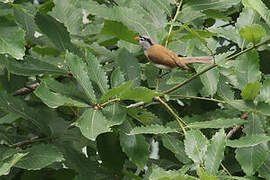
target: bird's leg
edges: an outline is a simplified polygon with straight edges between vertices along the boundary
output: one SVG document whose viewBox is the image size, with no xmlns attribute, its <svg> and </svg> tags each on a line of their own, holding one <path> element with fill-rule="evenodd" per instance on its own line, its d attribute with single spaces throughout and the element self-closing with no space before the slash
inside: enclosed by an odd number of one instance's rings
<svg viewBox="0 0 270 180">
<path fill-rule="evenodd" d="M 162 69 L 160 69 L 159 74 L 159 78 L 161 78 L 169 73 L 171 72 L 169 71 L 168 71 L 162 74 Z"/>
</svg>

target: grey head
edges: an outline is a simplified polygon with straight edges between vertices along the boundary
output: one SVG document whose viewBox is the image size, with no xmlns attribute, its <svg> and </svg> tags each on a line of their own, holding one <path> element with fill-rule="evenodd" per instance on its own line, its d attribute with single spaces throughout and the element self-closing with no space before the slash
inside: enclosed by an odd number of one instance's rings
<svg viewBox="0 0 270 180">
<path fill-rule="evenodd" d="M 145 50 L 149 49 L 151 46 L 155 44 L 153 40 L 148 36 L 144 35 L 140 35 L 139 38 L 139 42 L 140 44 L 144 49 Z"/>
</svg>

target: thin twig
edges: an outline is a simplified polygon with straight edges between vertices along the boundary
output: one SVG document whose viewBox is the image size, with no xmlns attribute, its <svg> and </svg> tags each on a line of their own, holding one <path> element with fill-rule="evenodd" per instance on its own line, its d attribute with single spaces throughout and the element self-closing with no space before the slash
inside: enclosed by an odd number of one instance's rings
<svg viewBox="0 0 270 180">
<path fill-rule="evenodd" d="M 225 166 L 221 163 L 221 166 L 226 173 L 230 176 L 233 176 L 231 174 Z"/>
<path fill-rule="evenodd" d="M 117 98 L 109 100 L 104 103 L 99 105 L 101 108 L 111 103 L 118 102 L 120 101 L 120 98 Z"/>
<path fill-rule="evenodd" d="M 177 9 L 174 17 L 171 22 L 171 24 L 169 30 L 167 39 L 165 43 L 165 47 L 169 46 L 168 45 L 169 40 L 170 36 L 171 33 L 174 25 L 174 23 L 176 20 L 180 12 L 180 10 L 184 0 L 182 0 L 178 3 L 176 3 L 177 5 Z"/>
<path fill-rule="evenodd" d="M 143 106 L 145 103 L 142 101 L 132 104 L 129 105 L 125 107 L 127 108 L 133 108 L 141 106 Z"/>
<path fill-rule="evenodd" d="M 174 98 L 189 99 L 198 99 L 203 100 L 212 101 L 225 104 L 227 103 L 224 101 L 212 98 L 201 97 L 193 96 L 178 95 L 170 95 L 170 97 Z"/>
<path fill-rule="evenodd" d="M 193 80 L 202 74 L 218 66 L 218 64 L 213 64 L 209 66 L 200 72 L 197 73 L 191 77 L 185 80 L 179 84 L 175 86 L 170 89 L 163 92 L 161 93 L 167 94 L 173 91 L 174 91 L 179 88 Z M 263 45 L 270 42 L 270 39 L 267 40 L 256 45 L 246 49 L 236 54 L 224 59 L 225 62 L 235 58 L 253 49 Z"/>
<path fill-rule="evenodd" d="M 169 105 L 158 96 L 154 98 L 158 101 L 165 106 L 168 110 L 175 118 L 178 122 L 178 123 L 180 126 L 184 134 L 186 134 L 185 127 L 183 127 L 187 125 L 187 124 L 184 120 L 177 115 Z"/>
<path fill-rule="evenodd" d="M 48 137 L 33 136 L 35 137 L 32 137 L 31 139 L 23 141 L 13 144 L 9 145 L 10 148 L 15 148 L 20 147 L 22 146 L 31 144 L 37 142 L 48 140 L 52 139 Z"/>
</svg>

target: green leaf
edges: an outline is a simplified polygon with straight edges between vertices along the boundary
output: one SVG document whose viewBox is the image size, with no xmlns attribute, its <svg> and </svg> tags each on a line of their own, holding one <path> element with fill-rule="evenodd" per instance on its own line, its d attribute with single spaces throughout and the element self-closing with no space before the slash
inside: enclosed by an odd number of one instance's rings
<svg viewBox="0 0 270 180">
<path fill-rule="evenodd" d="M 183 174 L 179 169 L 179 171 L 175 170 L 169 170 L 167 171 L 155 165 L 155 166 L 152 167 L 152 172 L 149 177 L 149 180 L 197 180 L 199 179 L 188 175 Z"/>
<path fill-rule="evenodd" d="M 53 9 L 49 14 L 50 15 L 57 19 L 57 20 L 61 22 L 67 27 L 67 31 L 71 33 L 72 34 L 77 34 L 81 33 L 83 26 L 83 15 L 82 10 L 80 7 L 80 2 L 78 1 L 68 0 L 64 2 L 60 0 L 54 0 L 54 5 L 55 5 Z"/>
<path fill-rule="evenodd" d="M 103 68 L 99 63 L 96 57 L 88 51 L 85 51 L 84 55 L 87 64 L 88 74 L 91 80 L 95 82 L 98 86 L 102 93 L 103 94 L 105 94 L 108 90 L 108 81 L 106 73 L 105 73 Z"/>
<path fill-rule="evenodd" d="M 249 83 L 257 81 L 260 81 L 261 77 L 261 73 L 259 67 L 259 56 L 257 51 L 256 50 L 252 50 L 236 58 L 236 61 L 235 70 L 237 82 L 236 86 L 238 89 L 242 89 Z"/>
<path fill-rule="evenodd" d="M 43 33 L 49 38 L 60 51 L 64 51 L 68 50 L 74 53 L 79 54 L 78 50 L 77 49 L 71 42 L 70 36 L 66 28 L 63 24 L 59 22 L 55 19 L 50 16 L 46 15 L 43 15 L 38 13 L 35 18 L 35 21 L 38 26 Z"/>
<path fill-rule="evenodd" d="M 265 160 L 266 160 L 269 153 L 268 150 L 267 145 L 263 144 L 258 144 L 258 145 L 250 147 L 240 148 L 239 147 L 236 151 L 236 158 L 239 163 L 240 163 L 241 167 L 246 174 L 248 176 L 252 176 L 263 164 Z"/>
<path fill-rule="evenodd" d="M 257 145 L 261 143 L 270 141 L 270 137 L 266 136 L 263 134 L 256 134 L 254 135 L 250 135 L 239 138 L 241 139 L 235 140 L 228 140 L 226 144 L 227 146 L 241 148 L 246 147 L 253 146 Z"/>
<path fill-rule="evenodd" d="M 10 57 L 7 57 L 3 55 L 0 55 L 0 64 L 5 67 L 11 72 L 18 75 L 28 76 L 32 76 L 42 74 L 56 74 L 65 75 L 67 71 L 60 66 L 58 67 L 42 61 L 38 59 L 31 57 L 24 58 L 24 60 L 23 61 L 19 61 Z"/>
<path fill-rule="evenodd" d="M 241 29 L 240 32 L 239 31 L 241 37 L 245 39 L 254 44 L 256 44 L 260 42 L 263 36 L 265 36 L 266 31 L 265 30 L 262 26 L 257 24 L 252 24 L 254 25 L 247 26 Z"/>
<path fill-rule="evenodd" d="M 239 118 L 233 118 L 227 119 L 223 118 L 219 118 L 219 119 L 209 121 L 197 122 L 192 123 L 188 124 L 188 127 L 193 128 L 197 128 L 201 129 L 208 128 L 226 128 L 231 127 L 237 125 L 241 125 L 247 122 L 246 121 L 246 120 Z"/>
<path fill-rule="evenodd" d="M 172 133 L 176 133 L 178 132 L 177 129 L 173 129 L 169 127 L 166 127 L 156 124 L 153 125 L 145 126 L 138 127 L 138 126 L 131 130 L 129 135 L 142 134 L 163 134 Z"/>
<path fill-rule="evenodd" d="M 29 3 L 26 3 L 22 5 L 18 4 L 14 5 L 14 9 L 13 7 L 14 12 L 14 16 L 17 23 L 25 30 L 26 36 L 27 39 L 31 41 L 29 42 L 34 42 L 36 39 L 34 35 L 35 33 L 38 29 L 37 25 L 35 24 L 34 17 L 36 13 L 36 10 L 33 4 Z"/>
<path fill-rule="evenodd" d="M 266 78 L 263 82 L 263 85 L 260 91 L 259 98 L 260 99 L 261 99 L 265 102 L 269 104 L 270 104 L 270 78 Z"/>
<path fill-rule="evenodd" d="M 142 108 L 138 107 L 139 108 L 127 108 L 126 110 L 129 116 L 130 116 L 138 121 L 144 125 L 154 124 L 155 123 L 159 123 L 160 121 L 158 117 L 154 114 L 153 113 L 148 111 L 146 108 Z"/>
<path fill-rule="evenodd" d="M 110 82 L 112 88 L 119 86 L 125 83 L 125 79 L 123 73 L 121 72 L 119 67 L 117 67 L 112 73 L 111 75 Z"/>
<path fill-rule="evenodd" d="M 134 81 L 129 81 L 117 87 L 115 87 L 111 89 L 105 94 L 100 98 L 100 103 L 102 103 L 110 99 L 111 98 L 121 94 L 122 93 L 126 91 L 133 85 Z"/>
<path fill-rule="evenodd" d="M 10 124 L 17 120 L 19 117 L 20 119 L 20 115 L 13 113 L 9 113 L 4 116 L 0 118 L 0 124 Z"/>
<path fill-rule="evenodd" d="M 52 78 L 43 78 L 41 81 L 41 83 L 43 83 L 51 90 L 55 92 L 60 93 L 64 95 L 68 96 L 74 99 L 82 101 L 89 102 L 89 101 L 82 89 L 79 88 L 76 83 L 72 81 L 68 81 L 64 83 L 61 83 L 56 80 Z"/>
<path fill-rule="evenodd" d="M 85 93 L 92 103 L 94 103 L 96 102 L 96 98 L 94 92 L 90 79 L 86 64 L 82 61 L 82 59 L 75 55 L 71 53 L 67 52 L 65 57 L 67 65 L 68 65 L 72 73 L 75 78 L 79 83 L 82 87 Z"/>
<path fill-rule="evenodd" d="M 185 147 L 185 151 L 189 158 L 191 158 L 194 162 L 194 163 L 198 165 L 202 163 L 203 163 L 203 158 L 204 158 L 208 143 L 209 143 L 206 137 L 198 130 L 191 130 L 186 133 L 184 143 Z"/>
<path fill-rule="evenodd" d="M 26 32 L 17 26 L 12 26 L 7 24 L 1 23 L 0 24 L 0 54 L 8 53 L 9 54 L 15 58 L 18 59 L 23 59 L 23 57 L 25 54 L 25 49 L 24 45 L 25 41 L 24 39 L 25 33 Z"/>
<path fill-rule="evenodd" d="M 154 97 L 156 96 L 160 96 L 161 94 L 154 91 L 146 88 L 144 87 L 137 87 L 133 89 L 129 89 L 125 91 L 120 95 L 120 99 L 123 100 L 127 100 L 142 101 L 146 103 L 149 102 L 151 102 Z"/>
<path fill-rule="evenodd" d="M 209 18 L 217 19 L 221 19 L 220 20 L 229 22 L 231 19 L 231 17 L 229 17 L 224 13 L 223 13 L 218 10 L 210 9 L 208 9 L 202 12 L 202 13 L 206 14 Z"/>
<path fill-rule="evenodd" d="M 1 158 L 0 165 L 0 176 L 7 175 L 9 174 L 11 168 L 19 161 L 25 156 L 28 154 L 26 153 L 17 153 L 16 151 L 8 150 L 8 148 L 0 147 L 0 160 Z"/>
<path fill-rule="evenodd" d="M 260 167 L 259 171 L 258 169 L 260 175 L 265 178 L 266 178 L 270 177 L 270 173 L 269 169 L 270 165 L 270 156 L 269 154 L 267 158 Z"/>
<path fill-rule="evenodd" d="M 23 118 L 30 121 L 32 123 L 38 128 L 38 130 L 45 134 L 50 134 L 50 130 L 47 124 L 47 118 L 45 123 L 44 119 L 41 113 L 38 109 L 34 109 L 26 104 L 23 100 L 10 95 L 5 92 L 1 91 L 3 92 L 0 92 L 0 108 L 6 112 L 14 113 L 19 115 Z"/>
<path fill-rule="evenodd" d="M 220 75 L 218 70 L 216 69 L 211 69 L 213 70 L 208 71 L 200 76 L 200 78 L 206 90 L 207 94 L 211 96 L 212 97 L 213 97 L 217 90 L 218 83 L 219 81 L 219 77 Z M 197 72 L 199 72 L 206 67 L 204 66 L 200 66 L 197 70 Z"/>
<path fill-rule="evenodd" d="M 209 175 L 206 173 L 202 167 L 196 169 L 197 173 L 200 178 L 200 180 L 219 180 L 217 176 Z"/>
<path fill-rule="evenodd" d="M 241 111 L 255 112 L 268 116 L 270 116 L 269 108 L 269 104 L 263 103 L 261 102 L 256 105 L 252 102 L 251 101 L 235 100 L 230 100 L 226 101 L 228 104 L 237 109 Z"/>
<path fill-rule="evenodd" d="M 164 146 L 165 147 L 171 151 L 175 156 L 178 160 L 184 164 L 190 163 L 191 161 L 187 156 L 184 150 L 184 144 L 180 139 L 168 134 L 164 134 L 160 137 L 162 137 L 162 142 Z"/>
<path fill-rule="evenodd" d="M 241 95 L 244 100 L 254 100 L 257 95 L 260 91 L 262 84 L 257 81 L 253 83 L 248 83 L 246 87 L 242 89 Z"/>
<path fill-rule="evenodd" d="M 242 4 L 243 2 L 244 6 L 246 6 L 255 10 L 265 21 L 270 27 L 270 12 L 269 10 L 261 0 L 242 0 Z"/>
<path fill-rule="evenodd" d="M 249 114 L 248 121 L 245 125 L 242 131 L 247 135 L 262 134 L 264 133 L 264 130 L 262 125 L 263 117 L 263 116 L 256 113 L 253 113 L 253 112 Z"/>
<path fill-rule="evenodd" d="M 148 160 L 150 153 L 150 146 L 148 142 L 146 141 L 144 136 L 143 135 L 127 135 L 127 133 L 129 134 L 129 131 L 133 128 L 131 123 L 129 121 L 125 121 L 121 128 L 123 132 L 120 133 L 120 144 L 122 148 L 123 152 L 125 152 L 129 159 L 131 161 L 136 164 L 139 168 L 143 169 L 145 166 Z"/>
<path fill-rule="evenodd" d="M 100 110 L 95 110 L 91 108 L 88 108 L 81 116 L 78 121 L 77 126 L 78 127 L 79 127 L 83 135 L 87 138 L 93 141 L 95 141 L 96 137 L 100 134 L 107 132 L 110 132 L 111 130 L 108 126 L 108 121 L 106 117 L 104 116 Z"/>
<path fill-rule="evenodd" d="M 122 39 L 122 40 L 136 44 L 137 44 L 136 40 L 134 38 L 139 35 L 138 34 L 129 30 L 127 27 L 120 22 L 115 21 L 111 21 L 105 20 L 103 30 L 102 28 L 101 34 L 110 35 L 117 37 L 118 39 Z"/>
<path fill-rule="evenodd" d="M 149 88 L 155 88 L 157 82 L 156 81 L 159 73 L 159 69 L 152 64 L 153 63 L 149 63 L 147 64 L 146 64 L 144 69 L 144 73 L 146 77 Z"/>
<path fill-rule="evenodd" d="M 65 96 L 58 93 L 53 92 L 44 84 L 46 83 L 41 83 L 40 85 L 34 92 L 42 101 L 50 107 L 52 108 L 56 108 L 60 106 L 68 106 L 85 107 L 89 107 L 89 105 L 85 103 L 81 102 Z"/>
<path fill-rule="evenodd" d="M 123 72 L 126 79 L 127 80 L 135 80 L 133 87 L 134 86 L 138 86 L 140 83 L 140 79 L 141 73 L 140 66 L 138 62 L 137 58 L 136 58 L 124 48 L 120 49 L 116 52 L 116 54 L 115 62 L 120 68 L 121 72 Z"/>
<path fill-rule="evenodd" d="M 102 165 L 106 167 L 107 169 L 107 171 L 120 175 L 125 161 L 125 156 L 121 149 L 119 138 L 118 134 L 112 133 L 106 133 L 98 136 L 96 140 L 97 142 L 97 148 L 99 156 L 102 162 Z M 88 176 L 87 180 L 89 178 Z"/>
<path fill-rule="evenodd" d="M 23 157 L 15 166 L 21 168 L 29 170 L 39 170 L 55 162 L 60 162 L 64 160 L 64 158 L 62 154 L 55 146 L 48 144 L 39 144 L 37 145 L 33 145 L 32 147 L 25 150 L 22 152 L 28 153 L 27 156 Z"/>
<path fill-rule="evenodd" d="M 193 1 L 187 1 L 183 6 L 181 16 L 179 17 L 182 23 L 190 22 L 196 19 L 196 18 L 204 16 L 205 15 L 200 12 L 210 9 L 224 10 L 224 11 L 234 5 L 238 4 L 241 1 L 239 0 L 206 0 L 199 2 L 200 3 Z"/>
<path fill-rule="evenodd" d="M 226 143 L 225 144 L 226 139 L 226 135 L 223 129 L 222 129 L 214 135 L 211 140 L 210 144 L 209 144 L 206 152 L 205 161 L 205 169 L 207 174 L 212 175 L 216 175 L 218 172 L 219 167 L 222 160 L 223 160 L 225 147 Z"/>
<path fill-rule="evenodd" d="M 117 103 L 112 103 L 114 104 L 108 105 L 104 108 L 103 107 L 102 112 L 107 119 L 108 121 L 108 126 L 111 127 L 117 125 L 121 125 L 124 121 L 125 119 L 126 121 L 127 114 L 121 106 Z"/>
<path fill-rule="evenodd" d="M 82 2 L 82 6 L 89 14 L 95 15 L 99 17 L 103 17 L 104 19 L 109 20 L 121 22 L 125 25 L 131 30 L 140 34 L 145 34 L 149 35 L 158 29 L 164 29 L 166 25 L 166 16 L 163 11 L 159 8 L 151 1 L 146 2 L 142 0 L 138 0 L 136 1 L 130 1 L 130 7 L 114 6 L 109 8 L 104 5 L 100 5 L 93 1 Z"/>
</svg>

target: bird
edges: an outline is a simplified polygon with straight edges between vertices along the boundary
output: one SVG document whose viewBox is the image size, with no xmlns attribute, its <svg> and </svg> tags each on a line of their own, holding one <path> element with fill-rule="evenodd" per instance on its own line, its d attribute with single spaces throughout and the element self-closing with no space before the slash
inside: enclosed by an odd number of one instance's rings
<svg viewBox="0 0 270 180">
<path fill-rule="evenodd" d="M 140 35 L 137 37 L 135 37 L 135 41 L 136 39 L 142 47 L 143 47 L 145 56 L 153 63 L 153 65 L 161 69 L 170 71 L 174 68 L 179 67 L 183 69 L 188 69 L 188 66 L 185 64 L 195 63 L 210 64 L 212 59 L 212 56 L 208 56 L 188 57 L 179 57 L 173 52 L 169 49 L 161 45 L 155 43 L 149 36 L 144 35 Z"/>
</svg>

